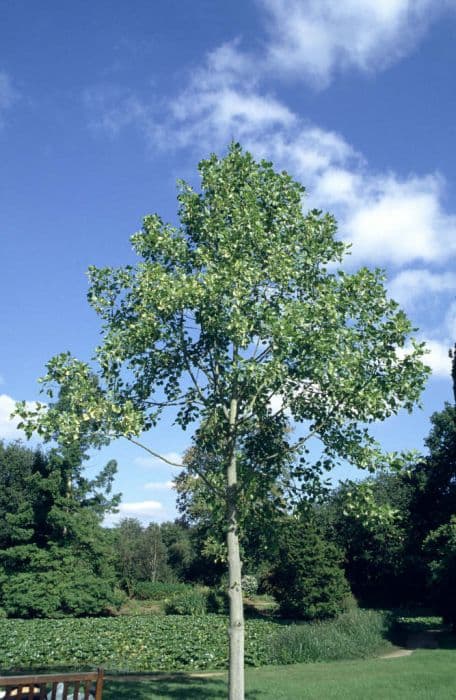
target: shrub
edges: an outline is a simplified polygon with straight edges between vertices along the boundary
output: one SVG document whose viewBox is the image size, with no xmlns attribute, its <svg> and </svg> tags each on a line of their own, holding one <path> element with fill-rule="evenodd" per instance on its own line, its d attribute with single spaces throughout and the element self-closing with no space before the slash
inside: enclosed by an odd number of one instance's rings
<svg viewBox="0 0 456 700">
<path fill-rule="evenodd" d="M 207 605 L 206 594 L 202 591 L 196 588 L 190 588 L 190 589 L 183 591 L 172 596 L 165 606 L 165 613 L 168 615 L 201 615 L 205 613 L 207 609 Z"/>
<path fill-rule="evenodd" d="M 207 611 L 212 613 L 221 614 L 228 614 L 229 610 L 229 598 L 226 589 L 220 587 L 218 588 L 213 588 L 208 591 L 206 600 L 207 604 Z"/>
<path fill-rule="evenodd" d="M 312 521 L 304 522 L 290 518 L 282 527 L 278 537 L 278 556 L 271 575 L 270 588 L 280 607 L 281 614 L 286 617 L 308 620 L 332 618 L 343 611 L 343 602 L 350 590 L 342 569 L 342 556 L 334 544 L 325 540 Z"/>
<path fill-rule="evenodd" d="M 241 583 L 243 592 L 245 596 L 250 597 L 256 594 L 258 590 L 258 581 L 255 575 L 243 575 Z"/>
<path fill-rule="evenodd" d="M 318 622 L 295 624 L 283 627 L 272 636 L 270 644 L 270 655 L 269 664 L 284 664 L 362 658 L 373 656 L 388 645 L 386 637 L 391 631 L 394 623 L 391 615 L 385 612 L 368 610 L 353 610 L 339 616 L 334 620 Z"/>
<path fill-rule="evenodd" d="M 169 583 L 146 581 L 140 581 L 135 584 L 133 592 L 134 597 L 140 600 L 152 600 L 156 601 L 169 599 L 176 594 L 191 589 L 190 585 L 183 583 Z"/>
<path fill-rule="evenodd" d="M 92 571 L 81 563 L 75 561 L 73 568 L 63 569 L 59 572 L 53 571 L 42 571 L 37 577 L 36 572 L 26 573 L 19 573 L 11 576 L 2 584 L 2 603 L 8 617 L 46 617 L 57 618 L 65 615 L 76 616 L 97 616 L 109 614 L 110 611 L 118 609 L 123 602 L 124 596 L 120 591 L 112 586 L 110 581 L 106 581 L 93 575 Z"/>
</svg>

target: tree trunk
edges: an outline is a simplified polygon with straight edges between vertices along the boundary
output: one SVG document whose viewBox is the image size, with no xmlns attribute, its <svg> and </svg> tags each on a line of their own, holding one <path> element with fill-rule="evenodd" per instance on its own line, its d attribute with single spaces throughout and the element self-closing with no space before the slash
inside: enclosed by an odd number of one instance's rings
<svg viewBox="0 0 456 700">
<path fill-rule="evenodd" d="M 227 513 L 228 525 L 227 538 L 229 585 L 229 611 L 230 615 L 229 628 L 229 700 L 244 700 L 244 622 L 243 603 L 241 583 L 241 565 L 238 530 L 237 513 L 237 470 L 234 429 L 237 411 L 237 401 L 232 399 L 230 409 L 230 428 L 232 432 L 229 460 L 227 472 Z"/>
</svg>

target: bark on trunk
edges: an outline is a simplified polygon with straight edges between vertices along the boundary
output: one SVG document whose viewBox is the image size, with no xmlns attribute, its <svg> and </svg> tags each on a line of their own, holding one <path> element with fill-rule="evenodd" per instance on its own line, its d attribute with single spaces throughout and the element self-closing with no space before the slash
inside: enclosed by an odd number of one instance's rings
<svg viewBox="0 0 456 700">
<path fill-rule="evenodd" d="M 233 399 L 230 406 L 230 428 L 232 432 L 232 437 L 227 474 L 227 512 L 228 524 L 227 539 L 229 582 L 229 609 L 230 613 L 229 632 L 229 700 L 244 700 L 244 622 L 243 603 L 241 583 L 241 564 L 238 532 L 237 509 L 237 470 L 234 428 L 237 416 L 237 401 Z"/>
</svg>

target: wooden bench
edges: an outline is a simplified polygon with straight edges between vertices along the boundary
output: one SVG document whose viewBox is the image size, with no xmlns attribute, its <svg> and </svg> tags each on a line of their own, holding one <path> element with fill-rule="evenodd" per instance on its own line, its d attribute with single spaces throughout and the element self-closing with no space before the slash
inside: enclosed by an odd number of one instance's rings
<svg viewBox="0 0 456 700">
<path fill-rule="evenodd" d="M 97 671 L 91 672 L 8 676 L 0 676 L 0 698 L 7 700 L 47 700 L 49 692 L 52 700 L 60 699 L 65 700 L 79 700 L 80 694 L 87 700 L 95 696 L 95 700 L 102 700 L 102 694 L 104 678 L 104 673 L 101 668 Z M 63 694 L 58 689 L 59 684 L 63 684 Z M 89 693 L 94 685 L 94 696 Z"/>
</svg>

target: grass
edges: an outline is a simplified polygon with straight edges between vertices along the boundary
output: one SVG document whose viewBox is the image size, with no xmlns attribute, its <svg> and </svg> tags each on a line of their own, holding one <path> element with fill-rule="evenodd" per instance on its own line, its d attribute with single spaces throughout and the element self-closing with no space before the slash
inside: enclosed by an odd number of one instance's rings
<svg viewBox="0 0 456 700">
<path fill-rule="evenodd" d="M 320 622 L 288 625 L 281 628 L 271 637 L 270 662 L 277 664 L 283 664 L 365 658 L 374 656 L 392 649 L 391 643 L 388 639 L 392 634 L 394 619 L 389 613 L 380 611 L 352 609 L 333 620 Z"/>
<path fill-rule="evenodd" d="M 133 599 L 127 599 L 120 609 L 119 615 L 130 616 L 164 614 L 165 600 L 139 600 L 131 598 Z"/>
<path fill-rule="evenodd" d="M 456 696 L 454 671 L 456 658 L 453 639 L 451 649 L 417 650 L 412 656 L 393 659 L 378 659 L 325 663 L 300 664 L 248 669 L 246 675 L 246 700 L 366 700 L 384 700 L 388 698 L 406 700 L 453 700 Z M 143 682 L 106 681 L 105 700 L 112 700 L 122 697 L 134 697 L 138 700 L 218 700 L 226 697 L 226 676 L 203 678 L 182 676 L 164 676 L 160 680 Z"/>
</svg>

